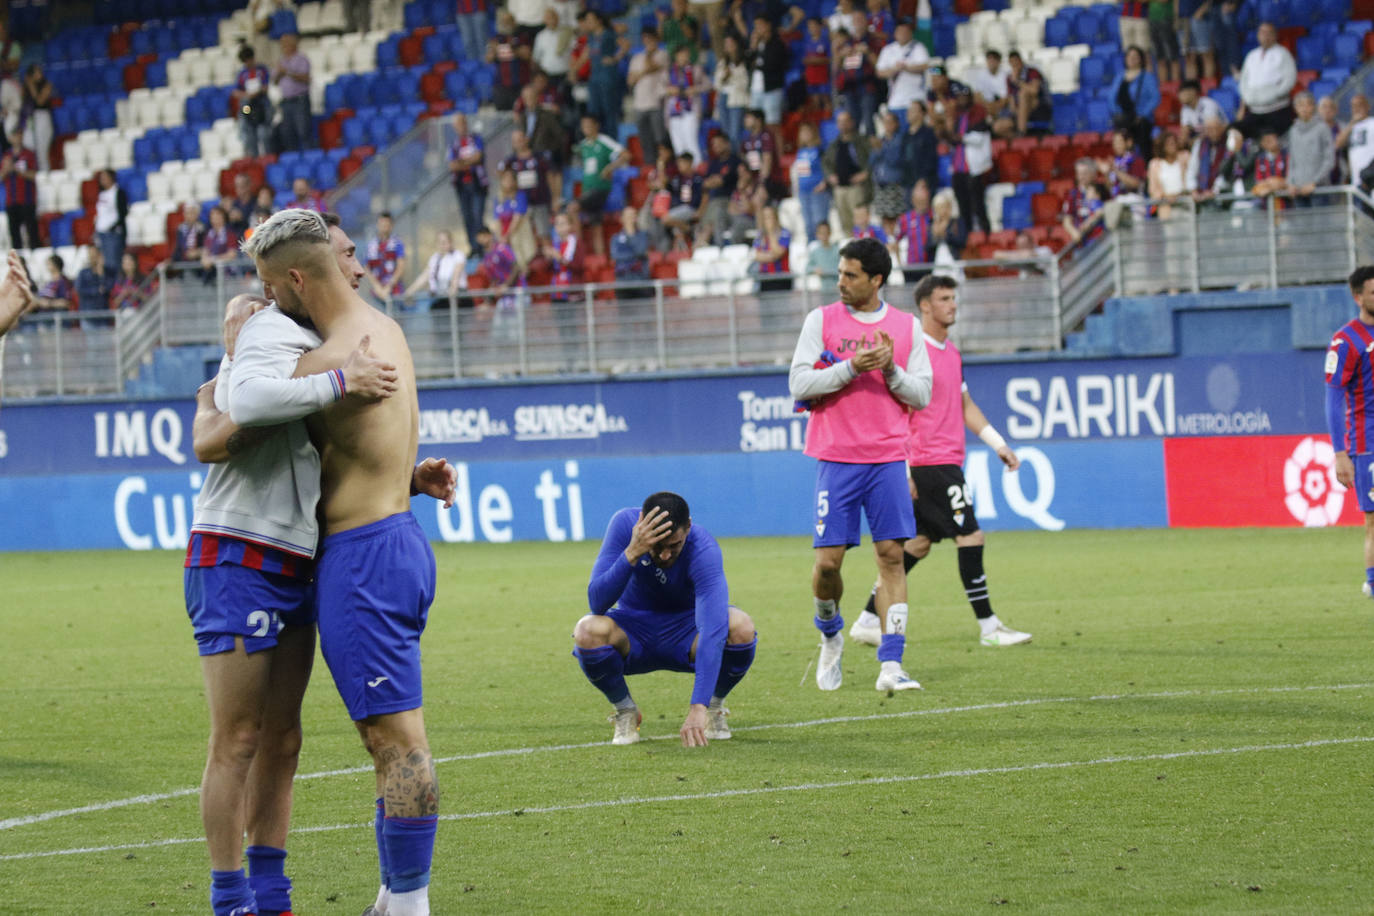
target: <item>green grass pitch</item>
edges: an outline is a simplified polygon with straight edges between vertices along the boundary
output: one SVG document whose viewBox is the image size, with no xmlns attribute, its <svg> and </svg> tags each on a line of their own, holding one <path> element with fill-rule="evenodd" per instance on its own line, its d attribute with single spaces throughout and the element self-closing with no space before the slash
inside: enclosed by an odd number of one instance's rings
<svg viewBox="0 0 1374 916">
<path fill-rule="evenodd" d="M 753 616 L 761 634 L 756 665 L 729 701 L 735 738 L 690 751 L 677 743 L 691 677 L 658 673 L 629 681 L 646 718 L 639 746 L 610 747 L 609 705 L 586 683 L 569 652 L 596 543 L 439 546 L 439 594 L 425 638 L 426 716 L 444 798 L 431 890 L 435 913 L 969 913 L 1010 910 L 1047 913 L 1369 913 L 1374 859 L 1374 606 L 1360 595 L 1360 532 L 1345 530 L 992 533 L 986 558 L 994 605 L 1009 624 L 1035 633 L 1029 647 L 981 649 L 948 544 L 913 571 L 907 667 L 927 689 L 890 698 L 875 692 L 873 649 L 848 646 L 843 689 L 824 695 L 815 688 L 809 545 L 804 538 L 724 541 L 733 600 Z M 198 663 L 182 605 L 179 555 L 116 553 L 9 554 L 0 558 L 5 666 L 0 685 L 0 914 L 208 913 L 208 868 L 196 804 L 207 724 Z M 289 858 L 298 916 L 357 916 L 375 893 L 371 772 L 321 661 L 304 710 L 306 735 Z M 850 553 L 845 615 L 852 618 L 873 577 L 868 547 Z"/>
</svg>

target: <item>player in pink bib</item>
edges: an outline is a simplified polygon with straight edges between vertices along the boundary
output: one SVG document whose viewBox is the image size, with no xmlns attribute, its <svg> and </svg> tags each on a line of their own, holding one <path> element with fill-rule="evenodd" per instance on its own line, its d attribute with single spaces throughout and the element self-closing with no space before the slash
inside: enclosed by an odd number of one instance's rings
<svg viewBox="0 0 1374 916">
<path fill-rule="evenodd" d="M 907 451 L 917 535 L 905 543 L 904 562 L 907 573 L 929 553 L 933 543 L 950 537 L 956 543 L 959 572 L 969 601 L 980 626 L 980 639 L 983 646 L 1011 646 L 1029 642 L 1032 635 L 1006 627 L 992 610 L 982 559 L 985 537 L 975 516 L 972 495 L 961 470 L 965 459 L 965 429 L 979 436 L 1012 472 L 1021 462 L 973 400 L 964 379 L 961 355 L 948 334 L 957 317 L 957 282 L 947 276 L 925 277 L 915 288 L 915 300 L 920 314 L 924 342 L 933 370 L 932 396 L 928 407 L 911 415 Z M 877 585 L 865 610 L 850 630 L 851 639 L 878 646 L 883 632 L 875 609 Z"/>
<path fill-rule="evenodd" d="M 806 318 L 791 364 L 789 384 L 793 397 L 810 405 L 805 453 L 819 460 L 815 502 L 815 561 L 812 581 L 817 627 L 823 634 L 816 682 L 822 691 L 840 688 L 844 622 L 838 606 L 843 590 L 841 567 L 846 550 L 860 542 L 861 516 L 866 517 L 876 552 L 879 575 L 876 610 L 884 628 L 877 657 L 882 665 L 876 688 L 889 693 L 921 687 L 902 668 L 908 608 L 902 543 L 916 534 L 915 520 L 908 508 L 905 457 L 909 410 L 923 407 L 930 401 L 932 378 L 927 351 L 919 344 L 916 318 L 887 304 L 879 296 L 893 265 L 885 245 L 873 239 L 857 239 L 841 248 L 838 275 L 839 301 L 812 311 Z"/>
</svg>

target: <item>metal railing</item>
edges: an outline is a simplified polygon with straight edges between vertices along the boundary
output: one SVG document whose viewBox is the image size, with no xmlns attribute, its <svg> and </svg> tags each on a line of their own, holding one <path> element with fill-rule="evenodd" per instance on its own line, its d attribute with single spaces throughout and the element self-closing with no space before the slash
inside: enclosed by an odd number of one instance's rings
<svg viewBox="0 0 1374 916">
<path fill-rule="evenodd" d="M 791 288 L 760 290 L 759 279 L 721 270 L 676 278 L 550 288 L 521 288 L 500 297 L 494 290 L 472 289 L 451 297 L 399 297 L 383 305 L 407 331 L 419 377 L 430 380 L 780 365 L 789 362 L 801 320 L 810 309 L 838 298 L 831 284 L 813 276 L 764 278 Z M 1319 189 L 1310 207 L 1268 208 L 1253 197 L 1224 197 L 1202 206 L 1177 206 L 1167 220 L 1148 215 L 1156 201 L 1128 203 L 1129 215 L 1116 228 L 1052 254 L 1018 260 L 964 261 L 942 267 L 921 264 L 918 269 L 951 271 L 962 277 L 956 340 L 969 354 L 1060 349 L 1068 333 L 1109 296 L 1340 282 L 1357 263 L 1374 263 L 1374 201 L 1354 188 Z M 9 397 L 120 393 L 161 346 L 219 344 L 223 303 L 236 294 L 261 289 L 246 261 L 223 265 L 169 264 L 159 267 L 156 289 L 140 309 L 111 314 L 78 312 L 26 317 L 3 355 L 4 393 Z M 899 271 L 895 271 L 885 297 L 902 308 L 913 307 Z"/>
<path fill-rule="evenodd" d="M 1351 187 L 1318 188 L 1308 199 L 1285 192 L 1268 201 L 1248 195 L 1220 195 L 1208 202 L 1143 200 L 1124 204 L 1130 216 L 1106 238 L 1114 256 L 1115 295 L 1137 295 L 1230 288 L 1271 288 L 1343 281 L 1357 263 L 1368 263 L 1374 252 L 1374 206 L 1366 195 Z M 1159 213 L 1167 208 L 1167 216 L 1144 217 L 1152 211 Z"/>
</svg>

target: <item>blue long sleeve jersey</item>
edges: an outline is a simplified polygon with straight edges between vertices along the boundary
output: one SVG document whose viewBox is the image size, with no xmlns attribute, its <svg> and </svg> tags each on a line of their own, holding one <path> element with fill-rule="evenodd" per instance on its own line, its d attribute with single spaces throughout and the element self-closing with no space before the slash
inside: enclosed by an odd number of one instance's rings
<svg viewBox="0 0 1374 916">
<path fill-rule="evenodd" d="M 588 590 L 589 607 L 593 614 L 604 614 L 612 608 L 670 614 L 694 610 L 699 639 L 695 662 L 695 680 L 690 703 L 707 705 L 717 681 L 728 628 L 729 597 L 720 547 L 708 530 L 693 524 L 678 560 L 669 569 L 660 569 L 646 554 L 633 565 L 624 557 L 640 509 L 624 508 L 611 518 L 591 575 Z"/>
</svg>

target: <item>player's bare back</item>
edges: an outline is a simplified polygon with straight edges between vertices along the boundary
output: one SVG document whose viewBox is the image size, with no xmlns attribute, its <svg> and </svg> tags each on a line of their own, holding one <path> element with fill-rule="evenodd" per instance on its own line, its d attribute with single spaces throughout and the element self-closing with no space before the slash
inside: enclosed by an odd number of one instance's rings
<svg viewBox="0 0 1374 916">
<path fill-rule="evenodd" d="M 367 404 L 341 401 L 307 419 L 310 435 L 321 455 L 323 484 L 320 504 L 326 535 L 357 528 L 409 509 L 411 477 L 417 453 L 418 407 L 413 361 L 403 333 L 397 323 L 376 309 L 361 303 L 335 324 L 321 347 L 300 359 L 295 375 L 308 374 L 345 357 L 365 335 L 370 340 L 369 353 L 398 367 L 399 389 L 393 397 Z"/>
</svg>

